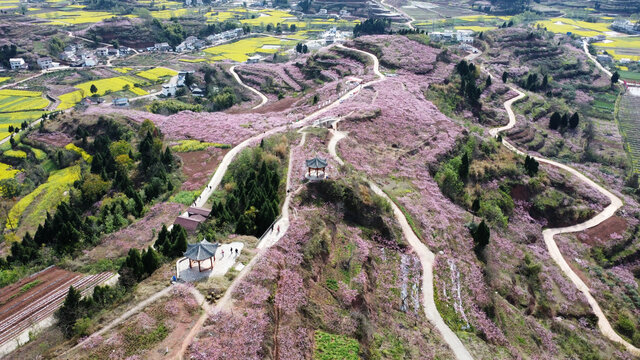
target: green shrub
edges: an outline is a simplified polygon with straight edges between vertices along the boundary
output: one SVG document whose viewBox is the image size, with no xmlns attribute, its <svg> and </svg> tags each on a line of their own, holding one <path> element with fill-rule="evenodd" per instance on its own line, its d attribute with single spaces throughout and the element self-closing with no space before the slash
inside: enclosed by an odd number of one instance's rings
<svg viewBox="0 0 640 360">
<path fill-rule="evenodd" d="M 196 104 L 190 104 L 173 99 L 161 101 L 162 100 L 154 100 L 148 107 L 150 112 L 158 114 L 173 114 L 177 113 L 181 111 L 190 110 L 190 111 L 199 112 L 203 110 L 202 105 Z"/>
</svg>

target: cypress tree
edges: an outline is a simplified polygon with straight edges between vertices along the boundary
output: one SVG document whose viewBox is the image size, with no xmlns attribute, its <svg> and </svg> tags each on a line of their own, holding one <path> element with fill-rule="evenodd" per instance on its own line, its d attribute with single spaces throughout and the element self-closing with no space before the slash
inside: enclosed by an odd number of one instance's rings
<svg viewBox="0 0 640 360">
<path fill-rule="evenodd" d="M 477 213 L 480 209 L 480 198 L 477 198 L 473 201 L 471 209 L 473 213 Z"/>
<path fill-rule="evenodd" d="M 165 224 L 163 224 L 161 229 L 159 233 L 158 232 L 158 237 L 155 243 L 154 242 L 154 247 L 160 252 L 164 254 L 165 254 L 165 252 L 164 248 L 166 247 L 169 233 Z"/>
<path fill-rule="evenodd" d="M 56 312 L 56 317 L 58 320 L 58 325 L 66 338 L 71 338 L 73 335 L 73 327 L 76 321 L 80 316 L 81 293 L 72 286 L 71 285 L 62 307 Z"/>
<path fill-rule="evenodd" d="M 571 129 L 575 129 L 578 126 L 579 122 L 579 116 L 577 112 L 575 112 L 571 117 L 569 120 L 569 126 Z"/>
<path fill-rule="evenodd" d="M 567 127 L 569 123 L 569 118 L 568 114 L 565 113 L 561 118 L 561 127 Z"/>
<path fill-rule="evenodd" d="M 172 245 L 171 253 L 173 257 L 177 257 L 182 256 L 185 251 L 186 253 L 187 247 L 187 236 L 186 231 L 183 227 L 179 225 L 175 225 L 171 233 L 176 232 L 175 241 Z"/>
<path fill-rule="evenodd" d="M 481 257 L 481 253 L 488 244 L 490 239 L 490 229 L 486 224 L 484 219 L 473 232 L 472 235 L 475 244 L 474 249 L 479 258 Z"/>
<path fill-rule="evenodd" d="M 561 116 L 558 112 L 554 112 L 550 118 L 549 124 L 549 128 L 553 130 L 556 130 L 560 127 L 561 123 Z"/>
<path fill-rule="evenodd" d="M 149 247 L 142 257 L 142 261 L 144 268 L 144 272 L 150 276 L 154 271 L 160 267 L 160 261 L 158 255 L 155 250 L 151 247 Z"/>
<path fill-rule="evenodd" d="M 465 181 L 468 177 L 469 169 L 470 162 L 469 164 L 469 157 L 467 152 L 466 151 L 462 157 L 460 166 L 458 170 L 458 174 L 461 180 Z"/>
</svg>

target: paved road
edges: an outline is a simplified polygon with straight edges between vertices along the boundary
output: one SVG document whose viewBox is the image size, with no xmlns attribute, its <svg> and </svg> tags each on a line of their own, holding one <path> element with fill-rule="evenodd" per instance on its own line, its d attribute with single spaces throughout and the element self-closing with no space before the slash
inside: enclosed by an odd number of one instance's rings
<svg viewBox="0 0 640 360">
<path fill-rule="evenodd" d="M 252 110 L 258 109 L 264 105 L 268 102 L 268 98 L 262 93 L 256 89 L 245 84 L 242 81 L 238 75 L 235 71 L 236 65 L 233 65 L 229 70 L 230 72 L 239 84 L 249 90 L 258 95 L 261 99 L 261 103 L 252 108 Z"/>
<path fill-rule="evenodd" d="M 610 218 L 623 204 L 622 200 L 606 189 L 578 171 L 564 164 L 540 157 L 533 156 L 538 162 L 543 163 L 563 169 L 576 177 L 589 186 L 606 196 L 611 202 L 604 210 L 589 220 L 579 224 L 567 227 L 544 229 L 543 238 L 551 256 L 564 273 L 585 296 L 594 313 L 598 319 L 598 326 L 603 335 L 612 341 L 621 344 L 631 353 L 636 356 L 640 356 L 640 349 L 627 342 L 615 332 L 596 300 L 592 296 L 588 287 L 570 267 L 563 256 L 554 240 L 554 236 L 559 234 L 579 232 L 595 226 Z M 513 128 L 517 122 L 511 104 L 527 96 L 515 87 L 510 88 L 519 94 L 504 103 L 510 122 L 504 126 L 490 130 L 490 134 L 495 137 L 498 133 Z M 502 143 L 510 150 L 522 156 L 527 154 L 518 149 L 503 138 Z M 607 72 L 604 68 L 600 69 Z"/>
</svg>

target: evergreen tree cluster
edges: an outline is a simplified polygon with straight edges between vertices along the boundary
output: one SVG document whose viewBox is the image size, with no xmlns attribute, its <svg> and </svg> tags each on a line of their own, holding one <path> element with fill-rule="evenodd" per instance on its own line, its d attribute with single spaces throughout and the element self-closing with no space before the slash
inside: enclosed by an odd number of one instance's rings
<svg viewBox="0 0 640 360">
<path fill-rule="evenodd" d="M 476 67 L 473 63 L 469 63 L 465 60 L 461 60 L 456 66 L 456 70 L 459 75 L 461 79 L 460 88 L 460 92 L 464 97 L 474 108 L 480 106 L 479 101 L 482 91 L 476 84 L 476 80 L 478 76 Z"/>
<path fill-rule="evenodd" d="M 533 176 L 537 174 L 539 166 L 539 162 L 534 159 L 534 158 L 527 155 L 525 159 L 524 166 L 525 170 L 529 176 Z"/>
<path fill-rule="evenodd" d="M 40 224 L 32 237 L 28 232 L 21 242 L 12 243 L 12 255 L 6 258 L 6 264 L 27 264 L 41 260 L 40 249 L 45 246 L 52 248 L 57 255 L 71 254 L 84 247 L 95 244 L 101 234 L 115 231 L 129 224 L 128 216 L 140 217 L 144 211 L 143 195 L 134 188 L 134 182 L 128 177 L 128 170 L 114 158 L 110 145 L 128 136 L 125 128 L 114 121 L 100 119 L 95 128 L 78 127 L 76 137 L 82 141 L 83 148 L 94 154 L 90 173 L 83 173 L 82 179 L 76 182 L 70 192 L 69 200 L 58 205 L 53 215 L 47 213 L 44 223 Z M 160 132 L 150 122 L 142 125 L 146 135 L 140 146 L 140 171 L 147 175 L 139 183 L 144 186 L 144 196 L 147 201 L 172 188 L 167 179 L 167 172 L 173 169 L 173 156 L 169 150 L 163 152 Z M 105 202 L 94 216 L 86 216 L 87 211 L 93 212 L 92 207 L 112 189 L 123 193 Z M 94 132 L 99 132 L 92 143 L 87 143 L 87 137 Z M 133 159 L 137 157 L 130 151 L 122 156 Z M 123 140 L 125 147 L 129 147 L 128 142 Z"/>
<path fill-rule="evenodd" d="M 57 325 L 62 331 L 66 338 L 70 338 L 76 335 L 83 336 L 87 330 L 85 324 L 89 321 L 81 321 L 85 319 L 88 320 L 91 316 L 107 306 L 114 303 L 123 297 L 125 293 L 125 289 L 120 286 L 96 286 L 93 291 L 93 295 L 83 298 L 81 292 L 70 285 L 69 291 L 61 308 L 54 314 L 58 321 Z"/>
<path fill-rule="evenodd" d="M 308 46 L 306 44 L 298 43 L 296 46 L 296 52 L 299 53 L 308 53 Z"/>
<path fill-rule="evenodd" d="M 577 112 L 569 117 L 568 113 L 561 115 L 557 112 L 554 112 L 550 118 L 549 124 L 549 128 L 552 130 L 564 129 L 567 128 L 574 129 L 578 126 L 579 122 L 579 116 Z"/>
<path fill-rule="evenodd" d="M 167 258 L 173 258 L 182 256 L 187 249 L 187 235 L 186 231 L 182 226 L 177 224 L 173 226 L 172 230 L 168 231 L 167 227 L 163 224 L 162 228 L 154 245 L 157 250 Z"/>
<path fill-rule="evenodd" d="M 368 19 L 363 22 L 359 24 L 356 24 L 353 30 L 354 36 L 357 37 L 364 35 L 384 34 L 387 32 L 387 28 L 390 27 L 390 21 L 382 19 Z"/>
<path fill-rule="evenodd" d="M 544 75 L 540 76 L 535 73 L 529 73 L 526 79 L 520 80 L 520 86 L 525 89 L 532 91 L 544 90 L 547 89 L 549 81 L 549 75 Z"/>
<path fill-rule="evenodd" d="M 160 267 L 161 263 L 160 257 L 156 251 L 151 247 L 146 250 L 142 250 L 142 252 L 135 248 L 130 248 L 127 256 L 119 271 L 120 277 L 120 283 L 126 288 L 130 288 L 136 283 L 151 275 L 154 271 Z"/>
<path fill-rule="evenodd" d="M 235 232 L 239 234 L 261 236 L 275 220 L 279 213 L 279 203 L 278 190 L 281 178 L 277 168 L 277 162 L 266 163 L 258 152 L 252 159 L 246 159 L 237 168 L 233 169 L 230 181 L 235 184 L 233 190 L 221 201 L 216 202 L 212 208 L 212 214 L 216 219 L 216 227 L 221 228 L 235 225 Z"/>
</svg>

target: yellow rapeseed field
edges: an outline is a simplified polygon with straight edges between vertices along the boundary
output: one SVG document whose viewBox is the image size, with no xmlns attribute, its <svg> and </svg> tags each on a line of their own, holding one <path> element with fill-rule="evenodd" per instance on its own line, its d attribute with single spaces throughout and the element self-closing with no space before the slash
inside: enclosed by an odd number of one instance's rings
<svg viewBox="0 0 640 360">
<path fill-rule="evenodd" d="M 253 38 L 242 39 L 233 43 L 220 45 L 206 49 L 203 51 L 214 56 L 210 59 L 215 61 L 222 60 L 231 60 L 239 62 L 244 62 L 251 56 L 256 53 L 274 53 L 279 49 L 274 47 L 276 46 L 289 45 L 295 44 L 295 41 L 289 41 L 271 37 L 257 37 Z M 266 45 L 274 46 L 273 48 L 262 48 Z"/>
<path fill-rule="evenodd" d="M 153 81 L 156 81 L 163 77 L 168 77 L 177 76 L 178 72 L 168 68 L 160 67 L 151 69 L 147 70 L 136 73 L 136 75 Z"/>
<path fill-rule="evenodd" d="M 46 216 L 46 212 L 52 210 L 66 198 L 65 194 L 75 181 L 79 180 L 81 172 L 79 164 L 58 171 L 52 172 L 47 181 L 39 186 L 34 190 L 19 201 L 11 208 L 7 221 L 7 228 L 12 229 L 17 228 L 24 212 L 36 199 L 37 201 L 26 220 L 34 223 Z"/>
<path fill-rule="evenodd" d="M 0 112 L 15 112 L 20 111 L 41 110 L 45 108 L 49 105 L 49 101 L 41 97 L 10 96 L 0 95 Z"/>
</svg>

